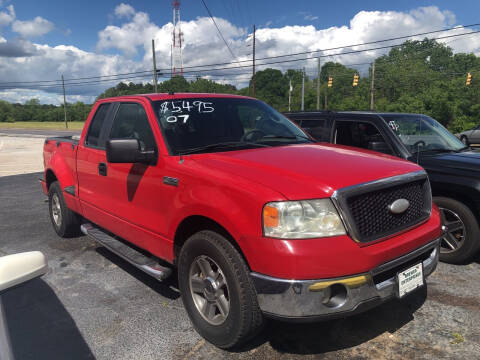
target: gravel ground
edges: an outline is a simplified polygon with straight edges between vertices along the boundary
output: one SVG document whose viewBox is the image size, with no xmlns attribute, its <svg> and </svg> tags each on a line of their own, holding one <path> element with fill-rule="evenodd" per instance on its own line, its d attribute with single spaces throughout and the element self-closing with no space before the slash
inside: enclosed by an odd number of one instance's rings
<svg viewBox="0 0 480 360">
<path fill-rule="evenodd" d="M 440 264 L 437 270 L 428 280 L 428 289 L 421 290 L 401 301 L 395 300 L 370 311 L 350 318 L 308 325 L 268 322 L 264 331 L 245 347 L 235 352 L 219 350 L 199 337 L 192 327 L 183 308 L 176 285 L 175 276 L 161 284 L 142 273 L 118 257 L 84 237 L 61 239 L 54 232 L 49 221 L 46 202 L 37 180 L 39 173 L 0 177 L 0 255 L 32 250 L 42 250 L 48 258 L 50 269 L 46 276 L 3 295 L 13 346 L 17 359 L 210 359 L 385 359 L 419 358 L 424 359 L 480 359 L 480 258 L 464 266 Z"/>
</svg>

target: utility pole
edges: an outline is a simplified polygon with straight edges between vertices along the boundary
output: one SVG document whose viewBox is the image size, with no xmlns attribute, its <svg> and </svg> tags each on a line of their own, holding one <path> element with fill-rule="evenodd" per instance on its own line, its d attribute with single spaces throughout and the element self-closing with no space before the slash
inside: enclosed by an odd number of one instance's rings
<svg viewBox="0 0 480 360">
<path fill-rule="evenodd" d="M 292 87 L 291 78 L 289 81 L 289 89 L 288 106 L 288 110 L 291 111 L 291 93 L 293 89 Z"/>
<path fill-rule="evenodd" d="M 153 63 L 154 81 L 154 90 L 156 94 L 158 92 L 157 85 L 158 87 L 157 75 L 156 62 L 155 45 L 154 39 L 152 39 L 152 45 Z"/>
<path fill-rule="evenodd" d="M 320 57 L 318 57 L 317 60 L 317 110 L 320 110 L 320 76 L 321 68 Z"/>
<path fill-rule="evenodd" d="M 302 71 L 302 88 L 301 105 L 301 111 L 304 111 L 304 99 L 305 81 L 305 68 L 303 68 Z"/>
<path fill-rule="evenodd" d="M 252 64 L 253 66 L 252 85 L 252 97 L 255 97 L 255 55 L 256 37 L 256 27 L 254 23 L 253 28 L 253 60 Z"/>
<path fill-rule="evenodd" d="M 324 109 L 327 110 L 328 110 L 328 91 L 329 87 L 327 86 L 325 90 L 325 100 Z"/>
<path fill-rule="evenodd" d="M 66 97 L 65 92 L 64 77 L 62 73 L 62 86 L 63 90 L 64 108 L 64 112 L 65 124 L 67 130 L 68 128 L 67 116 L 66 103 Z"/>
<path fill-rule="evenodd" d="M 372 64 L 371 78 L 370 91 L 370 110 L 374 110 L 374 88 L 375 70 L 375 60 Z"/>
</svg>

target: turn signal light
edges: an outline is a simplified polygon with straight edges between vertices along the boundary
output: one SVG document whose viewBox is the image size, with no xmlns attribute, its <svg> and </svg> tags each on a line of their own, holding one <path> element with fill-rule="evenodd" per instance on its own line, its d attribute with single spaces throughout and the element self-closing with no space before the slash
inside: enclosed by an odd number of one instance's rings
<svg viewBox="0 0 480 360">
<path fill-rule="evenodd" d="M 265 206 L 263 210 L 263 219 L 264 227 L 273 228 L 277 227 L 279 224 L 279 212 L 277 208 L 270 206 Z"/>
</svg>

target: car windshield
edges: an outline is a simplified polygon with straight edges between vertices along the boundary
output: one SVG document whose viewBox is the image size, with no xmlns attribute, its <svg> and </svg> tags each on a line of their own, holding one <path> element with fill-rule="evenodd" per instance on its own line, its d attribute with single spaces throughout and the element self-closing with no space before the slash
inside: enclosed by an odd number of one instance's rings
<svg viewBox="0 0 480 360">
<path fill-rule="evenodd" d="M 258 100 L 243 98 L 208 97 L 204 98 L 187 98 L 175 100 L 162 100 L 153 102 L 153 107 L 160 125 L 172 154 L 176 155 L 199 152 L 212 152 L 271 146 L 277 146 L 302 143 L 313 142 L 304 132 L 282 115 L 266 104 Z"/>
<path fill-rule="evenodd" d="M 439 123 L 431 117 L 425 115 L 409 114 L 385 114 L 381 115 L 390 127 L 398 136 L 411 153 L 424 152 L 460 151 L 465 148 L 464 144 Z"/>
</svg>

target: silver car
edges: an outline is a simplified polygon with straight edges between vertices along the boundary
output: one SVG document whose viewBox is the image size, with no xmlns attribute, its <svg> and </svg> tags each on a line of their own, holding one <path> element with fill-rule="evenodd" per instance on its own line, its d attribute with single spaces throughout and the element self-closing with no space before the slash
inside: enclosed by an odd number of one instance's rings
<svg viewBox="0 0 480 360">
<path fill-rule="evenodd" d="M 468 130 L 467 130 L 455 135 L 466 145 L 475 144 L 480 144 L 480 125 Z"/>
</svg>

